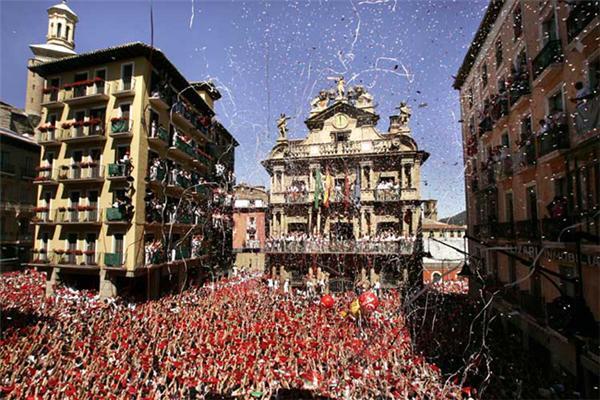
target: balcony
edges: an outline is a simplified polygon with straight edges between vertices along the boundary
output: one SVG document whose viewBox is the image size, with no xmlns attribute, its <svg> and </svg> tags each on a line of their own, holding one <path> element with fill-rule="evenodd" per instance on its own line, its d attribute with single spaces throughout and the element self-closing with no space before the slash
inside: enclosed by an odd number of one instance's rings
<svg viewBox="0 0 600 400">
<path fill-rule="evenodd" d="M 113 207 L 106 209 L 106 223 L 110 225 L 125 225 L 130 224 L 130 219 L 118 208 Z"/>
<path fill-rule="evenodd" d="M 266 253 L 319 253 L 323 254 L 332 253 L 352 253 L 356 254 L 360 253 L 375 254 L 404 254 L 402 255 L 412 254 L 414 241 L 406 239 L 394 241 L 367 241 L 345 240 L 336 241 L 322 240 L 289 241 L 282 239 L 277 240 L 271 240 L 267 242 L 265 249 Z"/>
<path fill-rule="evenodd" d="M 52 145 L 59 145 L 61 144 L 58 138 L 58 133 L 57 135 L 56 127 L 52 125 L 48 125 L 44 126 L 40 126 L 36 135 L 36 140 L 38 144 L 47 146 Z"/>
<path fill-rule="evenodd" d="M 41 106 L 46 108 L 49 110 L 58 109 L 64 107 L 64 102 L 63 104 L 60 88 L 56 87 L 48 87 L 43 89 L 43 92 Z"/>
<path fill-rule="evenodd" d="M 169 147 L 168 154 L 174 156 L 178 157 L 184 160 L 191 161 L 195 159 L 195 151 L 193 145 L 184 141 L 180 136 L 176 136 L 174 140 L 173 146 Z"/>
<path fill-rule="evenodd" d="M 1 162 L 0 160 L 0 173 L 4 175 L 15 175 L 16 173 L 16 169 L 14 164 L 2 160 Z"/>
<path fill-rule="evenodd" d="M 172 110 L 172 119 L 174 123 L 181 127 L 186 131 L 192 130 L 196 129 L 196 124 L 194 123 L 195 115 L 193 112 L 186 107 L 184 103 L 178 102 L 173 105 Z"/>
<path fill-rule="evenodd" d="M 388 202 L 389 201 L 400 201 L 402 196 L 400 190 L 392 189 L 376 189 L 374 192 L 374 197 L 376 201 Z"/>
<path fill-rule="evenodd" d="M 543 134 L 538 137 L 539 143 L 540 154 L 539 155 L 540 158 L 555 151 L 569 148 L 569 134 L 567 125 L 561 125 L 550 129 L 549 131 Z"/>
<path fill-rule="evenodd" d="M 503 239 L 514 239 L 515 237 L 515 230 L 514 223 L 512 222 L 504 222 L 500 223 L 497 223 L 495 229 L 496 237 Z"/>
<path fill-rule="evenodd" d="M 518 148 L 517 152 L 515 153 L 515 157 L 514 170 L 517 171 L 523 170 L 536 165 L 537 163 L 537 159 L 535 143 L 533 141 L 529 141 L 528 143 Z"/>
<path fill-rule="evenodd" d="M 597 93 L 595 96 L 591 96 L 585 99 L 583 103 L 577 106 L 574 113 L 575 117 L 576 134 L 573 138 L 574 144 L 579 144 L 593 137 L 599 136 L 600 132 L 600 94 Z"/>
<path fill-rule="evenodd" d="M 57 171 L 49 167 L 38 167 L 38 176 L 34 178 L 33 184 L 49 186 L 54 185 L 58 185 L 57 176 Z"/>
<path fill-rule="evenodd" d="M 79 267 L 98 268 L 98 264 L 97 260 L 101 258 L 101 253 L 98 253 L 94 250 L 66 249 L 68 250 L 56 250 L 50 261 L 53 264 L 74 267 Z"/>
<path fill-rule="evenodd" d="M 108 175 L 107 179 L 113 181 L 126 180 L 130 175 L 125 165 L 123 164 L 116 163 L 112 163 L 108 165 Z"/>
<path fill-rule="evenodd" d="M 564 229 L 577 223 L 573 217 L 565 217 L 563 218 L 545 218 L 541 221 L 542 229 L 542 240 L 555 242 L 557 241 L 561 241 L 561 234 Z"/>
<path fill-rule="evenodd" d="M 536 241 L 540 238 L 539 220 L 523 220 L 515 222 L 515 235 L 518 240 Z"/>
<path fill-rule="evenodd" d="M 136 78 L 132 77 L 128 80 L 120 80 L 112 84 L 117 86 L 115 88 L 113 85 L 113 90 L 112 95 L 118 98 L 122 98 L 133 97 L 135 94 Z"/>
<path fill-rule="evenodd" d="M 546 305 L 543 298 L 534 296 L 528 292 L 522 291 L 520 295 L 519 303 L 521 310 L 525 312 L 538 321 L 539 324 L 546 325 Z"/>
<path fill-rule="evenodd" d="M 170 109 L 171 99 L 172 96 L 166 91 L 154 90 L 151 95 L 149 99 L 151 106 L 157 109 L 166 111 Z"/>
<path fill-rule="evenodd" d="M 114 138 L 119 138 L 132 137 L 132 123 L 133 121 L 126 117 L 117 117 L 111 119 L 111 125 L 110 136 Z"/>
<path fill-rule="evenodd" d="M 493 127 L 493 122 L 492 117 L 488 116 L 484 118 L 483 118 L 481 122 L 479 124 L 479 136 L 483 136 L 486 132 L 488 132 L 492 131 Z"/>
<path fill-rule="evenodd" d="M 61 172 L 59 175 L 58 180 L 64 184 L 79 183 L 90 183 L 97 182 L 99 183 L 104 181 L 104 167 L 99 165 L 99 162 L 83 162 L 72 165 L 71 167 L 65 166 L 61 167 Z"/>
<path fill-rule="evenodd" d="M 123 257 L 123 253 L 105 253 L 104 256 L 104 264 L 108 267 L 122 267 L 124 263 Z"/>
<path fill-rule="evenodd" d="M 103 126 L 103 121 L 99 119 L 92 119 L 94 120 L 82 121 L 76 121 L 73 123 L 67 123 L 63 124 L 63 129 L 59 132 L 60 140 L 66 143 L 76 143 L 105 140 L 106 138 Z"/>
<path fill-rule="evenodd" d="M 511 156 L 510 155 L 506 155 L 499 161 L 500 165 L 499 178 L 504 179 L 511 177 L 513 174 L 513 160 Z"/>
<path fill-rule="evenodd" d="M 153 125 L 150 130 L 150 135 L 148 138 L 148 143 L 156 145 L 160 147 L 166 147 L 169 142 L 169 134 L 165 128 L 161 126 L 157 128 Z"/>
<path fill-rule="evenodd" d="M 72 107 L 97 103 L 107 102 L 109 97 L 108 94 L 108 87 L 103 80 L 89 80 L 91 81 L 76 82 L 72 84 L 64 86 L 64 103 Z"/>
<path fill-rule="evenodd" d="M 599 7 L 597 1 L 580 1 L 574 3 L 567 19 L 567 34 L 569 42 L 573 41 L 586 27 L 595 18 L 599 15 Z"/>
<path fill-rule="evenodd" d="M 285 199 L 286 203 L 291 204 L 301 204 L 310 202 L 309 196 L 308 192 L 290 192 L 285 194 Z"/>
<path fill-rule="evenodd" d="M 515 81 L 511 85 L 509 91 L 509 97 L 510 107 L 513 108 L 517 107 L 520 100 L 531 93 L 531 88 L 528 74 L 523 75 L 515 78 Z"/>
<path fill-rule="evenodd" d="M 26 179 L 34 179 L 37 175 L 36 171 L 30 167 L 28 166 L 26 167 L 21 167 L 20 170 L 20 174 L 21 178 Z"/>
<path fill-rule="evenodd" d="M 55 210 L 51 210 L 46 207 L 34 207 L 35 215 L 31 220 L 31 224 L 38 225 L 51 225 L 55 223 Z"/>
<path fill-rule="evenodd" d="M 260 249 L 260 241 L 258 240 L 245 240 L 244 243 L 243 247 L 247 249 Z"/>
<path fill-rule="evenodd" d="M 533 67 L 533 74 L 534 80 L 537 80 L 542 74 L 545 71 L 552 65 L 562 63 L 564 59 L 564 56 L 561 45 L 560 40 L 550 40 L 538 54 L 533 61 L 532 65 Z"/>
<path fill-rule="evenodd" d="M 73 206 L 75 207 L 63 208 L 59 208 L 56 214 L 57 218 L 56 219 L 58 223 L 65 225 L 77 224 L 100 225 L 101 223 L 100 213 L 98 211 L 96 206 Z"/>
</svg>

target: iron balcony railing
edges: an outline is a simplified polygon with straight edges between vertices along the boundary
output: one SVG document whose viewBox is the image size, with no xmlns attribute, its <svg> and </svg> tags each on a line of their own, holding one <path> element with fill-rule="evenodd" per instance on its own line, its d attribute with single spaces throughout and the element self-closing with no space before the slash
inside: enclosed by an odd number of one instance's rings
<svg viewBox="0 0 600 400">
<path fill-rule="evenodd" d="M 290 192 L 285 194 L 285 201 L 288 203 L 294 204 L 305 203 L 310 201 L 309 197 L 308 192 Z"/>
<path fill-rule="evenodd" d="M 104 81 L 100 81 L 92 84 L 80 84 L 76 86 L 72 86 L 69 90 L 65 90 L 63 96 L 64 100 L 70 100 L 82 98 L 89 96 L 102 95 L 108 94 L 108 85 L 106 85 Z"/>
<path fill-rule="evenodd" d="M 495 227 L 496 236 L 499 238 L 506 239 L 514 239 L 515 237 L 515 231 L 514 222 L 500 222 L 502 223 L 497 223 Z"/>
<path fill-rule="evenodd" d="M 298 240 L 296 241 L 281 239 L 279 240 L 271 240 L 266 243 L 266 251 L 272 253 L 358 253 L 381 254 L 410 254 L 413 250 L 414 241 L 409 239 L 405 239 L 390 241 L 378 241 L 374 240 L 366 241 L 350 240 L 328 241 Z"/>
<path fill-rule="evenodd" d="M 87 122 L 78 122 L 77 126 L 73 126 L 69 128 L 62 129 L 59 131 L 58 138 L 61 140 L 72 140 L 86 138 L 100 138 L 106 136 L 103 127 L 102 122 L 98 122 L 91 125 L 82 125 Z"/>
<path fill-rule="evenodd" d="M 570 42 L 577 37 L 592 20 L 600 14 L 600 1 L 596 0 L 581 0 L 583 1 L 574 2 L 571 8 L 571 10 L 567 19 L 567 27 L 568 41 Z"/>
<path fill-rule="evenodd" d="M 518 148 L 514 156 L 514 169 L 523 169 L 532 166 L 536 165 L 537 161 L 536 147 L 534 141 L 530 141 L 530 142 Z"/>
<path fill-rule="evenodd" d="M 398 189 L 376 189 L 374 192 L 375 196 L 375 200 L 380 201 L 397 201 L 401 199 L 401 191 Z"/>
<path fill-rule="evenodd" d="M 538 240 L 540 236 L 540 229 L 538 220 L 524 220 L 515 222 L 515 234 L 517 238 L 522 239 L 526 239 L 532 241 Z"/>
<path fill-rule="evenodd" d="M 62 223 L 97 223 L 101 222 L 100 212 L 98 210 L 96 206 L 74 206 L 63 209 L 58 209 L 56 214 L 56 218 L 57 222 Z"/>
<path fill-rule="evenodd" d="M 57 132 L 57 129 L 58 128 L 54 127 L 50 129 L 46 129 L 44 132 L 40 131 L 36 133 L 36 141 L 39 143 L 48 143 L 57 142 L 58 140 L 59 132 Z"/>
<path fill-rule="evenodd" d="M 59 180 L 92 180 L 99 179 L 103 178 L 104 167 L 97 162 L 91 163 L 81 163 L 74 165 L 70 167 L 63 168 L 59 176 Z"/>
<path fill-rule="evenodd" d="M 561 63 L 564 59 L 564 55 L 562 49 L 560 40 L 549 40 L 546 44 L 538 54 L 533 61 L 533 75 L 535 79 L 540 75 L 551 65 L 557 63 Z"/>
<path fill-rule="evenodd" d="M 544 133 L 539 136 L 539 147 L 540 151 L 539 156 L 541 157 L 552 152 L 556 150 L 567 149 L 569 148 L 569 134 L 567 125 L 561 125 L 555 127 Z"/>
</svg>

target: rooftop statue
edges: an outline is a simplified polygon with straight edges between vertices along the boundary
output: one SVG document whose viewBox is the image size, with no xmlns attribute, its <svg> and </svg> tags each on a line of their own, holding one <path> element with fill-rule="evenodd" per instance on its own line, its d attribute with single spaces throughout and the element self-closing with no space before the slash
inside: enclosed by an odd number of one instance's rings
<svg viewBox="0 0 600 400">
<path fill-rule="evenodd" d="M 279 131 L 279 135 L 278 140 L 287 140 L 287 136 L 288 130 L 287 125 L 287 121 L 291 119 L 291 118 L 286 116 L 285 113 L 281 113 L 279 118 L 277 121 L 277 126 Z"/>
<path fill-rule="evenodd" d="M 412 114 L 411 108 L 408 106 L 406 102 L 401 102 L 399 107 L 395 107 L 400 111 L 400 122 L 403 126 L 408 125 L 410 118 Z"/>
</svg>

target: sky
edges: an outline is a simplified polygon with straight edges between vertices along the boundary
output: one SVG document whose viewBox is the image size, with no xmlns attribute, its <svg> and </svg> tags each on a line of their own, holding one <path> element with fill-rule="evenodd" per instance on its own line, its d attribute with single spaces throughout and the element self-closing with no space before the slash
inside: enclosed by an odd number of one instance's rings
<svg viewBox="0 0 600 400">
<path fill-rule="evenodd" d="M 364 84 L 374 97 L 380 119 L 378 129 L 387 131 L 389 118 L 401 101 L 408 101 L 413 110 L 410 126 L 419 148 L 432 154 L 422 169 L 422 197 L 437 199 L 439 217 L 450 216 L 465 209 L 465 204 L 458 94 L 451 85 L 487 6 L 487 1 L 406 0 L 272 1 L 180 1 L 140 0 L 136 1 L 68 1 L 69 6 L 80 16 L 75 33 L 76 51 L 80 53 L 133 41 L 152 43 L 164 52 L 189 81 L 212 79 L 224 96 L 216 105 L 217 116 L 241 144 L 236 150 L 236 174 L 238 182 L 269 186 L 268 175 L 260 164 L 274 145 L 277 136 L 276 119 L 283 112 L 292 117 L 288 124 L 291 138 L 302 138 L 308 134 L 304 121 L 308 116 L 310 100 L 322 89 L 328 89 L 335 83 L 327 77 L 344 75 L 347 84 Z M 58 1 L 0 1 L 0 99 L 18 107 L 24 106 L 27 60 L 31 55 L 28 45 L 45 42 L 47 23 L 46 9 Z M 153 30 L 150 16 L 152 8 Z"/>
</svg>

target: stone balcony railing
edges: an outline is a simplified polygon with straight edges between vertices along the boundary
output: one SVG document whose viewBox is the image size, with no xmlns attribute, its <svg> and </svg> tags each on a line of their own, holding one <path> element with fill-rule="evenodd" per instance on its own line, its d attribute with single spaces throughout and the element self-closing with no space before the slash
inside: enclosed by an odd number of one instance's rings
<svg viewBox="0 0 600 400">
<path fill-rule="evenodd" d="M 404 239 L 392 241 L 384 241 L 372 240 L 368 241 L 350 240 L 329 241 L 323 240 L 319 241 L 315 240 L 298 240 L 296 241 L 280 239 L 266 241 L 265 250 L 268 253 L 348 253 L 389 254 L 411 254 L 413 251 L 414 241 L 409 239 Z"/>
<path fill-rule="evenodd" d="M 401 150 L 391 140 L 385 139 L 379 140 L 355 141 L 331 143 L 306 144 L 291 142 L 289 149 L 289 156 L 293 158 L 318 157 L 324 157 L 340 155 L 367 154 L 379 154 L 389 152 L 393 152 Z"/>
</svg>

